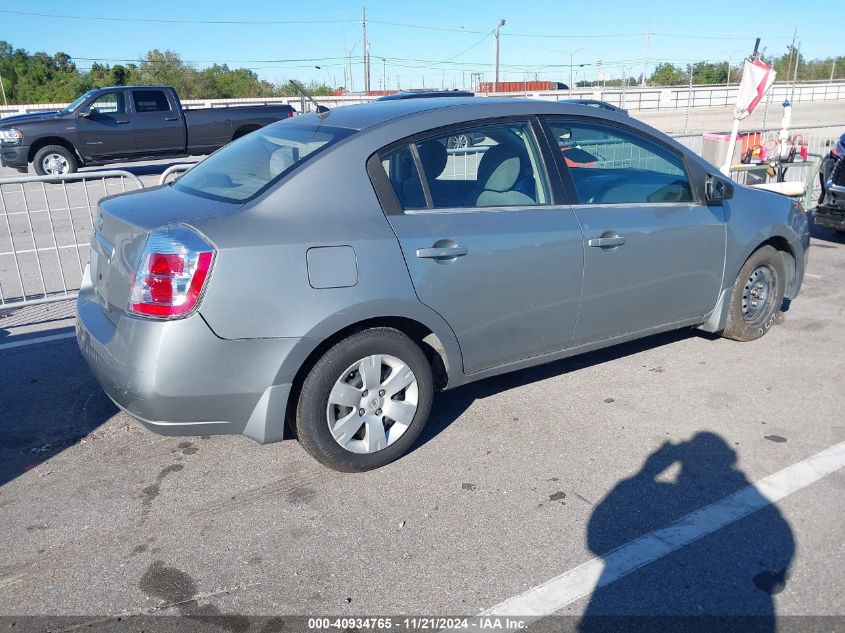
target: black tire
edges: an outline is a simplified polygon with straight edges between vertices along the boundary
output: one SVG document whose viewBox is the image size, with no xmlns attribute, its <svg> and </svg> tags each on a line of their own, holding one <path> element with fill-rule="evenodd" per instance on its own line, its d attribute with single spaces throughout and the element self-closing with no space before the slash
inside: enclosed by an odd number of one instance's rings
<svg viewBox="0 0 845 633">
<path fill-rule="evenodd" d="M 782 305 L 785 288 L 785 273 L 782 256 L 774 247 L 766 245 L 754 252 L 745 263 L 739 273 L 733 287 L 726 326 L 722 334 L 726 338 L 743 342 L 751 341 L 761 338 L 774 324 Z M 760 298 L 758 293 L 763 290 L 758 288 L 762 284 L 765 289 L 765 296 Z"/>
<path fill-rule="evenodd" d="M 232 141 L 237 140 L 261 128 L 255 126 L 248 127 L 242 128 L 237 130 L 233 136 Z"/>
<path fill-rule="evenodd" d="M 458 134 L 447 138 L 447 149 L 467 149 L 473 145 L 473 139 L 467 134 Z"/>
<path fill-rule="evenodd" d="M 50 175 L 44 167 L 43 162 L 48 155 L 52 154 L 61 156 L 67 163 L 67 170 L 62 174 L 71 174 L 76 172 L 79 166 L 77 157 L 74 152 L 61 145 L 48 145 L 39 149 L 35 154 L 33 158 L 33 165 L 36 173 L 41 176 Z"/>
<path fill-rule="evenodd" d="M 307 452 L 327 467 L 344 472 L 361 472 L 381 467 L 397 459 L 406 452 L 418 437 L 427 422 L 433 396 L 433 381 L 431 367 L 423 351 L 408 337 L 396 329 L 381 327 L 361 331 L 335 344 L 318 360 L 305 379 L 299 396 L 296 413 L 296 431 L 298 439 Z M 346 368 L 374 354 L 390 355 L 402 361 L 413 373 L 418 385 L 417 409 L 409 426 L 395 441 L 384 448 L 371 453 L 357 453 L 347 450 L 335 440 L 329 428 L 327 413 L 330 392 Z"/>
</svg>

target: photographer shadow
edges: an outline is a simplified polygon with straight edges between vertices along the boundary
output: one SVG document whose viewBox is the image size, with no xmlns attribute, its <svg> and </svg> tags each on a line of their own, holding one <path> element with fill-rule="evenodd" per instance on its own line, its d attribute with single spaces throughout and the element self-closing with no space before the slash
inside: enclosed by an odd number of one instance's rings
<svg viewBox="0 0 845 633">
<path fill-rule="evenodd" d="M 614 581 L 610 567 L 604 570 L 578 628 L 584 632 L 613 631 L 689 631 L 706 630 L 763 632 L 777 630 L 774 596 L 785 588 L 795 548 L 792 530 L 775 505 L 769 505 Z M 736 467 L 737 454 L 718 434 L 703 432 L 680 444 L 666 443 L 649 456 L 636 474 L 618 483 L 593 511 L 588 527 L 588 546 L 598 557 L 605 557 L 617 547 L 662 527 L 750 485 L 744 473 Z"/>
</svg>

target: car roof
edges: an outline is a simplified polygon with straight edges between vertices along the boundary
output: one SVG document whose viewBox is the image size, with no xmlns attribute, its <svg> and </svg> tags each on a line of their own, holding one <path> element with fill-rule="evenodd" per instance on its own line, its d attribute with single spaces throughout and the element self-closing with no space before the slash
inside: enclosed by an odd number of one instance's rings
<svg viewBox="0 0 845 633">
<path fill-rule="evenodd" d="M 91 89 L 93 91 L 116 90 L 135 89 L 169 89 L 173 90 L 173 86 L 163 85 L 120 85 L 116 86 L 96 86 Z"/>
<path fill-rule="evenodd" d="M 321 114 L 311 113 L 297 117 L 297 123 L 311 123 L 358 130 L 364 129 L 395 120 L 447 108 L 466 109 L 466 119 L 513 115 L 542 114 L 578 114 L 617 120 L 622 115 L 626 121 L 628 117 L 615 111 L 577 103 L 507 97 L 459 97 L 451 96 L 414 99 L 405 99 L 378 101 L 335 108 Z"/>
</svg>

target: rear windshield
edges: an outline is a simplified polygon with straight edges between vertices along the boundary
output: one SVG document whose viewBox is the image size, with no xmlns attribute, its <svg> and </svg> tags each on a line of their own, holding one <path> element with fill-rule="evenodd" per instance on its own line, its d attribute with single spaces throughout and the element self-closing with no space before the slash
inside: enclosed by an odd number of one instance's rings
<svg viewBox="0 0 845 633">
<path fill-rule="evenodd" d="M 268 126 L 247 135 L 233 142 L 211 155 L 181 177 L 174 183 L 174 187 L 185 192 L 227 202 L 244 202 L 260 194 L 276 181 L 311 156 L 351 134 L 353 130 L 325 126 L 299 125 L 286 122 Z"/>
</svg>

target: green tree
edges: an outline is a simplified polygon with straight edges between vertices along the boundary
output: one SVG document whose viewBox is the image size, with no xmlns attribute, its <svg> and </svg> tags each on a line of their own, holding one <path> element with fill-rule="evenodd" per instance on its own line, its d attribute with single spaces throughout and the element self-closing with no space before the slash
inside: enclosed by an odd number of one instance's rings
<svg viewBox="0 0 845 633">
<path fill-rule="evenodd" d="M 687 72 L 681 68 L 669 63 L 661 63 L 656 66 L 649 79 L 649 84 L 655 86 L 670 86 L 683 85 L 689 82 Z"/>
</svg>

